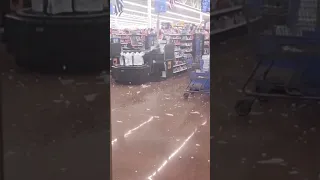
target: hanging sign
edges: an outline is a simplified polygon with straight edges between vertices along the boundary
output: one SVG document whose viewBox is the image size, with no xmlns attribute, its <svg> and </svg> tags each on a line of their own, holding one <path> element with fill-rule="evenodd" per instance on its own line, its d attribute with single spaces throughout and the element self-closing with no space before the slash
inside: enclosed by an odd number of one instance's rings
<svg viewBox="0 0 320 180">
<path fill-rule="evenodd" d="M 201 11 L 205 13 L 210 12 L 210 0 L 201 0 Z"/>
<path fill-rule="evenodd" d="M 111 3 L 110 6 L 110 13 L 111 15 L 115 14 L 115 9 L 113 5 Z"/>
<path fill-rule="evenodd" d="M 155 12 L 158 13 L 163 13 L 167 11 L 167 7 L 166 0 L 155 0 Z"/>
</svg>

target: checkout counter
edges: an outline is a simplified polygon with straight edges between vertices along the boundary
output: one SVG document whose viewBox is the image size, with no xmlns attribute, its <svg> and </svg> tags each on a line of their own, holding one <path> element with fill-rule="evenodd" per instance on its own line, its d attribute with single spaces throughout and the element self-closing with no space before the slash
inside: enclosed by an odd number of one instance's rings
<svg viewBox="0 0 320 180">
<path fill-rule="evenodd" d="M 144 55 L 143 58 L 144 64 L 135 65 L 134 62 L 128 65 L 121 63 L 112 66 L 112 75 L 115 81 L 119 83 L 126 84 L 141 84 L 146 83 L 152 81 L 159 81 L 173 76 L 173 71 L 174 49 L 174 44 L 168 44 L 164 46 L 163 53 L 159 47 L 152 50 L 143 51 Z M 136 50 L 124 50 L 121 52 L 136 52 Z"/>
</svg>

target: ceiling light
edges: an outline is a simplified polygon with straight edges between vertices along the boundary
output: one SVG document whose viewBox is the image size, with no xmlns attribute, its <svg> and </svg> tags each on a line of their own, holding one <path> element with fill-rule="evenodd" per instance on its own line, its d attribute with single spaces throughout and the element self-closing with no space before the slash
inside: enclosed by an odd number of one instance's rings
<svg viewBox="0 0 320 180">
<path fill-rule="evenodd" d="M 192 19 L 199 20 L 199 18 L 195 18 L 193 17 L 180 14 L 168 11 L 166 13 L 178 16 L 187 18 Z M 128 1 L 126 2 L 125 3 L 136 6 L 144 8 L 149 8 L 145 5 L 142 5 L 137 3 L 129 2 Z M 151 8 L 153 10 L 156 8 Z M 200 11 L 197 13 L 202 13 Z"/>
<path fill-rule="evenodd" d="M 188 23 L 199 24 L 199 22 L 185 20 L 177 18 L 173 18 L 162 15 L 159 16 L 159 17 L 173 20 L 178 21 L 183 21 Z M 147 14 L 146 12 L 138 11 L 126 8 L 124 8 L 124 11 L 127 11 L 137 13 L 144 14 L 148 15 Z M 152 16 L 157 16 L 156 14 L 152 14 Z"/>
<path fill-rule="evenodd" d="M 117 18 L 118 20 L 125 19 L 134 21 L 137 20 L 137 17 L 139 21 L 142 21 L 147 22 L 147 17 L 143 16 L 131 15 L 127 13 L 122 13 L 122 16 L 118 17 Z M 174 21 L 161 19 L 159 20 L 163 22 L 168 22 L 172 23 Z M 116 17 L 115 15 L 111 15 L 111 19 L 116 19 Z M 152 20 L 156 22 L 157 20 L 157 19 L 153 17 Z M 173 19 L 175 20 L 174 17 Z"/>
<path fill-rule="evenodd" d="M 179 8 L 184 9 L 184 10 L 193 12 L 198 13 L 204 16 L 210 17 L 210 14 L 201 12 L 200 10 L 192 9 L 186 7 L 179 4 L 175 4 L 174 6 Z"/>
</svg>

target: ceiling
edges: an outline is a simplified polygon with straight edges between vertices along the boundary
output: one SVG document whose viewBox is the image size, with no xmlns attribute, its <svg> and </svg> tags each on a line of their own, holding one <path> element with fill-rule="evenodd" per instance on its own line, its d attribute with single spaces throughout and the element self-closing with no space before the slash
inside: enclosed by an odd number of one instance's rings
<svg viewBox="0 0 320 180">
<path fill-rule="evenodd" d="M 183 21 L 187 23 L 200 24 L 200 12 L 202 15 L 202 19 L 207 21 L 210 17 L 210 13 L 201 13 L 199 9 L 193 8 L 178 2 L 173 8 L 169 10 L 165 13 L 160 14 L 159 17 L 160 21 L 173 22 Z M 148 0 L 124 0 L 124 11 L 118 19 L 118 22 L 124 22 L 121 24 L 130 24 L 135 25 L 135 23 L 140 23 L 146 26 L 148 21 L 147 14 L 147 8 Z M 152 9 L 152 17 L 154 26 L 156 26 L 157 15 L 154 10 L 154 0 L 153 0 L 151 5 Z M 112 26 L 114 26 L 115 16 L 111 16 L 111 22 Z M 200 4 L 200 0 L 191 0 L 196 1 Z M 190 3 L 189 0 L 185 3 Z"/>
</svg>

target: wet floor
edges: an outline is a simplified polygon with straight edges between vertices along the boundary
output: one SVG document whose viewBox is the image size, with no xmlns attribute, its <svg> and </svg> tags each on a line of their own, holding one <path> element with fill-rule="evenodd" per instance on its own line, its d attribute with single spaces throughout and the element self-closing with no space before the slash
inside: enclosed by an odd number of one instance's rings
<svg viewBox="0 0 320 180">
<path fill-rule="evenodd" d="M 255 104 L 251 116 L 239 118 L 234 112 L 233 107 L 236 100 L 241 98 L 240 88 L 253 65 L 253 60 L 250 52 L 244 44 L 241 38 L 221 44 L 225 52 L 213 56 L 215 68 L 211 71 L 213 82 L 213 101 L 209 104 L 209 97 L 196 95 L 187 101 L 181 97 L 188 80 L 186 75 L 158 83 L 152 83 L 139 86 L 124 86 L 112 84 L 111 93 L 112 116 L 111 121 L 113 180 L 136 180 L 151 179 L 155 180 L 188 179 L 209 179 L 210 174 L 213 178 L 227 180 L 231 179 L 248 180 L 254 179 L 297 180 L 317 180 L 320 166 L 319 151 L 319 106 L 317 102 L 299 102 L 274 100 L 261 104 Z M 3 109 L 6 176 L 6 180 L 31 179 L 61 180 L 78 179 L 108 179 L 106 172 L 108 159 L 106 137 L 109 132 L 106 126 L 108 117 L 105 111 L 108 106 L 107 88 L 102 74 L 72 75 L 59 74 L 49 75 L 18 71 L 11 61 L 11 57 L 6 55 L 1 61 L 2 76 Z M 210 157 L 210 137 L 212 141 Z M 209 172 L 210 164 L 214 171 Z M 209 130 L 210 125 L 212 129 L 211 136 Z M 209 113 L 210 105 L 213 111 Z"/>
<path fill-rule="evenodd" d="M 152 180 L 199 179 L 210 179 L 210 127 L 209 114 L 210 108 L 208 95 L 195 95 L 186 100 L 182 96 L 188 82 L 186 75 L 169 80 L 140 86 L 124 86 L 114 85 L 111 89 L 111 95 L 112 113 L 111 117 L 112 127 L 112 146 L 113 180 L 131 179 L 133 180 L 148 179 Z"/>
</svg>

